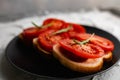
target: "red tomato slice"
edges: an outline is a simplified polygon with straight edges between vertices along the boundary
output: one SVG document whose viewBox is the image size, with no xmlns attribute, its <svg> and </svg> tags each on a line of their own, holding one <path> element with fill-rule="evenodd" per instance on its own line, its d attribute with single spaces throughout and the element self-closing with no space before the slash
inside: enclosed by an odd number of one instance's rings
<svg viewBox="0 0 120 80">
<path fill-rule="evenodd" d="M 86 31 L 86 29 L 82 26 L 78 24 L 72 23 L 67 23 L 68 27 L 70 25 L 74 26 L 72 27 L 74 28 L 70 30 L 73 31 L 80 33 L 85 33 Z"/>
<path fill-rule="evenodd" d="M 61 20 L 50 18 L 48 19 L 43 22 L 43 26 L 49 26 L 45 28 L 40 28 L 32 27 L 25 29 L 22 34 L 23 36 L 26 41 L 32 42 L 33 38 L 38 37 L 39 34 L 44 32 L 45 31 L 50 30 L 48 29 L 53 29 L 54 30 L 59 29 L 64 26 L 65 22 Z M 53 23 L 51 25 L 48 23 Z M 49 27 L 50 26 L 52 27 Z"/>
<path fill-rule="evenodd" d="M 45 20 L 44 19 L 43 25 L 51 24 L 49 25 L 52 25 L 48 28 L 51 29 L 58 30 L 64 27 L 65 23 L 64 21 L 59 19 L 53 18 L 49 18 Z"/>
<path fill-rule="evenodd" d="M 96 58 L 100 57 L 104 55 L 104 50 L 100 47 L 96 45 L 92 44 L 87 44 L 83 45 L 75 44 L 73 40 L 71 39 L 65 39 L 59 42 L 62 48 L 65 48 L 63 49 L 67 50 L 75 55 L 79 57 L 86 58 Z"/>
<path fill-rule="evenodd" d="M 48 29 L 41 29 L 34 27 L 29 27 L 31 28 L 24 29 L 22 33 L 22 35 L 25 41 L 29 43 L 32 43 L 33 38 L 39 37 L 38 36 L 39 34 L 47 30 Z"/>
<path fill-rule="evenodd" d="M 63 39 L 68 37 L 67 36 L 66 34 L 52 35 L 52 32 L 53 34 L 55 30 L 49 30 L 39 35 L 38 40 L 39 43 L 42 48 L 47 51 L 51 52 L 54 44 L 59 43 L 57 42 Z"/>
<path fill-rule="evenodd" d="M 104 50 L 111 51 L 114 49 L 114 45 L 111 41 L 106 38 L 101 37 L 97 35 L 94 35 L 92 39 L 91 37 L 90 43 L 97 45 L 104 49 Z M 79 40 L 84 40 L 88 39 L 91 35 L 92 34 L 86 33 L 82 34 L 76 34 L 75 37 L 76 38 Z"/>
<path fill-rule="evenodd" d="M 67 27 L 71 25 L 72 25 L 72 28 L 69 32 L 69 36 L 72 37 L 78 33 L 86 33 L 86 29 L 82 26 L 78 24 L 72 23 L 66 23 L 66 25 Z"/>
<path fill-rule="evenodd" d="M 29 27 L 31 28 L 28 28 L 24 30 L 23 30 L 22 34 L 23 38 L 26 43 L 31 44 L 33 39 L 34 38 L 38 36 L 38 29 L 34 27 Z"/>
<path fill-rule="evenodd" d="M 35 35 L 38 31 L 38 29 L 34 27 L 29 27 L 31 28 L 24 29 L 23 34 L 24 36 L 28 35 L 26 36 L 37 36 Z"/>
</svg>

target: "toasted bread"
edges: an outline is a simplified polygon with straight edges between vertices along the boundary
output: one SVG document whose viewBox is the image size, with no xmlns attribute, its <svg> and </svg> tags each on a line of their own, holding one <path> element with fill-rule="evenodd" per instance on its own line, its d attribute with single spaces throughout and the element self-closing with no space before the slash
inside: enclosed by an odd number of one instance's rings
<svg viewBox="0 0 120 80">
<path fill-rule="evenodd" d="M 72 60 L 68 58 L 64 55 L 63 54 L 61 50 L 60 51 L 60 46 L 61 45 L 57 44 L 53 46 L 53 56 L 57 59 L 58 59 L 60 63 L 72 70 L 79 72 L 88 73 L 93 73 L 99 71 L 100 71 L 103 66 L 104 61 L 108 61 L 107 62 L 111 60 L 112 58 L 112 52 L 109 52 L 107 53 L 103 56 L 99 58 L 91 58 L 80 61 L 79 62 L 77 61 Z"/>
<path fill-rule="evenodd" d="M 17 36 L 22 40 L 24 39 L 22 33 L 21 33 Z"/>
<path fill-rule="evenodd" d="M 37 52 L 41 52 L 42 51 L 44 55 L 48 55 L 48 56 L 52 54 L 52 53 L 49 52 L 44 50 L 45 49 L 41 49 L 43 48 L 39 45 L 38 40 L 38 38 L 34 38 L 33 41 L 33 43 L 34 47 L 39 51 Z"/>
<path fill-rule="evenodd" d="M 30 46 L 31 44 L 31 43 L 26 41 L 22 34 L 21 32 L 18 36 L 20 40 L 21 39 L 22 42 L 26 45 Z"/>
<path fill-rule="evenodd" d="M 25 38 L 24 37 L 22 33 L 21 32 L 18 36 L 24 44 L 28 46 L 29 47 L 33 46 L 32 45 L 32 42 L 28 40 Z"/>
</svg>

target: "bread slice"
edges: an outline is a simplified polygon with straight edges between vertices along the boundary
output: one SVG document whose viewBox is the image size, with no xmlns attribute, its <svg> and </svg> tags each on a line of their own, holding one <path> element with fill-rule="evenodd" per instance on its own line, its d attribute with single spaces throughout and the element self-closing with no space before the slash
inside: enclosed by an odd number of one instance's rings
<svg viewBox="0 0 120 80">
<path fill-rule="evenodd" d="M 44 55 L 50 56 L 52 54 L 50 52 L 46 51 L 43 49 L 42 48 L 39 44 L 38 42 L 38 38 L 34 38 L 33 40 L 33 44 L 34 46 L 38 51 L 39 52 L 43 52 Z"/>
<path fill-rule="evenodd" d="M 22 33 L 21 33 L 17 36 L 22 40 L 24 39 Z"/>
<path fill-rule="evenodd" d="M 23 36 L 21 32 L 18 36 L 25 45 L 30 45 L 28 41 L 27 43 Z"/>
<path fill-rule="evenodd" d="M 21 32 L 18 36 L 24 44 L 28 47 L 33 47 L 32 41 L 30 41 L 24 38 L 23 34 Z"/>
<path fill-rule="evenodd" d="M 108 61 L 112 60 L 112 53 L 110 52 L 106 53 L 103 57 L 97 58 L 91 58 L 80 61 L 75 61 L 68 58 L 63 54 L 60 48 L 60 46 L 61 45 L 57 44 L 53 46 L 53 56 L 57 59 L 58 59 L 60 63 L 72 70 L 79 72 L 88 73 L 93 73 L 99 71 L 100 71 L 103 66 L 104 61 Z"/>
</svg>

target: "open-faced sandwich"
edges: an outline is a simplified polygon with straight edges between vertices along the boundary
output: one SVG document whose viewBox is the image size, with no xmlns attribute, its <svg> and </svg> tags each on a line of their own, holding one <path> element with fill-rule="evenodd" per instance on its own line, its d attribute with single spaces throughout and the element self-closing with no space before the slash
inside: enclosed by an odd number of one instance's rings
<svg viewBox="0 0 120 80">
<path fill-rule="evenodd" d="M 59 29 L 64 26 L 64 21 L 56 19 L 50 18 L 51 19 L 46 19 L 41 26 L 38 25 L 33 22 L 31 23 L 35 26 L 31 27 L 28 28 L 23 30 L 23 31 L 19 36 L 24 43 L 25 41 L 25 44 L 28 44 L 26 45 L 31 46 L 34 38 L 37 38 L 39 35 L 40 34 L 45 32 L 49 30 L 54 30 L 52 29 L 56 30 Z"/>
<path fill-rule="evenodd" d="M 65 66 L 75 71 L 77 71 L 85 73 L 90 73 L 99 71 L 103 67 L 103 63 L 106 62 L 108 62 L 112 60 L 112 51 L 114 47 L 111 41 L 108 40 L 104 38 L 96 36 L 97 35 L 93 35 L 85 33 L 84 34 L 80 34 L 77 36 L 77 38 L 72 39 L 65 39 L 59 42 L 59 44 L 54 45 L 53 50 L 54 51 L 53 54 L 56 58 L 57 59 Z M 81 38 L 85 38 L 85 40 L 82 40 Z M 78 38 L 79 38 L 80 39 L 76 39 Z M 80 36 L 81 35 L 83 36 Z"/>
<path fill-rule="evenodd" d="M 67 67 L 72 70 L 79 72 L 87 73 L 91 73 L 99 71 L 102 69 L 103 65 L 104 62 L 108 62 L 112 60 L 112 52 L 114 48 L 114 44 L 109 40 L 103 37 L 96 35 L 93 31 L 93 34 L 87 33 L 86 34 L 86 29 L 82 26 L 78 24 L 66 22 L 62 20 L 52 18 L 48 18 L 50 19 L 46 19 L 43 23 L 42 26 L 39 26 L 34 23 L 32 23 L 36 26 L 31 28 L 26 29 L 19 35 L 21 40 L 26 44 L 29 46 L 34 45 L 34 49 L 35 47 L 40 53 L 49 56 L 47 57 L 51 57 L 51 56 L 55 58 L 63 65 Z"/>
</svg>

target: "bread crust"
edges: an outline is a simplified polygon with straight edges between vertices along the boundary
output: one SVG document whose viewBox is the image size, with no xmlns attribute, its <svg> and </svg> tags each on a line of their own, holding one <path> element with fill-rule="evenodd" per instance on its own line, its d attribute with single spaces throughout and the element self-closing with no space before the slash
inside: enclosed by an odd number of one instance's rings
<svg viewBox="0 0 120 80">
<path fill-rule="evenodd" d="M 24 44 L 28 47 L 33 47 L 33 43 L 32 45 L 31 41 L 26 40 L 24 37 L 22 33 L 21 32 L 18 36 Z"/>
<path fill-rule="evenodd" d="M 23 42 L 23 36 L 21 32 L 18 36 Z"/>
<path fill-rule="evenodd" d="M 87 59 L 84 61 L 80 62 L 76 62 L 72 60 L 69 59 L 62 54 L 60 50 L 60 46 L 61 45 L 57 44 L 53 46 L 53 56 L 57 59 L 58 59 L 60 63 L 72 70 L 79 72 L 88 73 L 93 73 L 99 71 L 100 71 L 103 66 L 104 61 L 110 61 L 112 58 L 112 53 L 111 52 L 107 53 L 102 57 L 98 58 L 91 58 Z"/>
<path fill-rule="evenodd" d="M 45 49 L 42 49 L 38 42 L 38 38 L 34 38 L 33 40 L 33 44 L 36 49 L 40 52 L 42 51 L 45 55 L 50 55 L 53 54 L 49 52 L 44 50 Z"/>
</svg>

